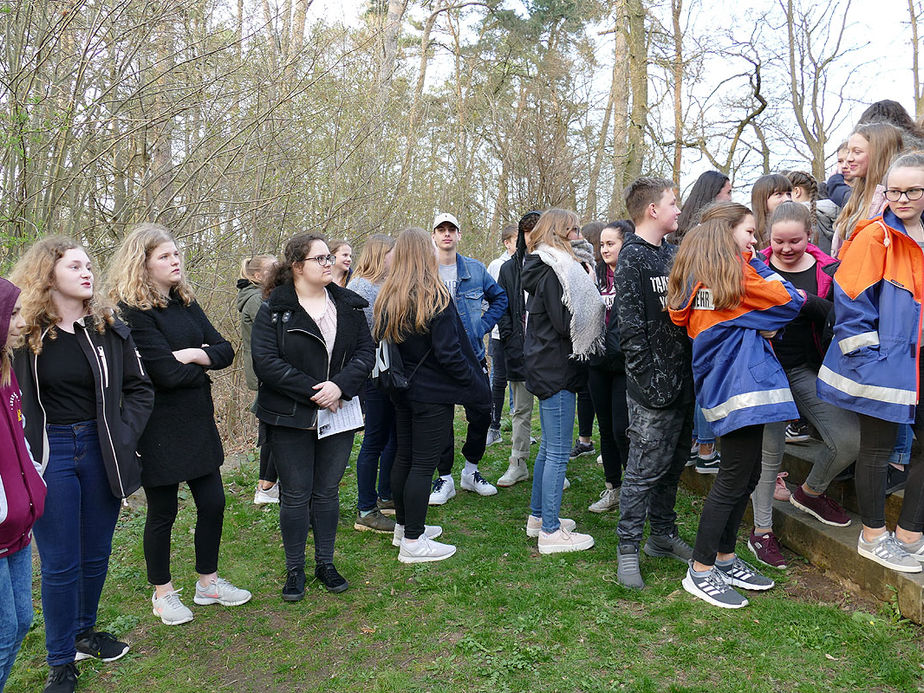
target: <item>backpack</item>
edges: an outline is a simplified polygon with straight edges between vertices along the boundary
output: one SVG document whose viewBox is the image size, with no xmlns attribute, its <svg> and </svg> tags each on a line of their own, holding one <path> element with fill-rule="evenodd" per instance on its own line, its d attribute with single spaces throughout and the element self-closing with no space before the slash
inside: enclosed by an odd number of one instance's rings
<svg viewBox="0 0 924 693">
<path fill-rule="evenodd" d="M 429 348 L 425 354 L 411 372 L 407 374 L 401 355 L 396 344 L 390 340 L 382 339 L 376 347 L 374 366 L 370 376 L 373 384 L 380 389 L 389 394 L 397 394 L 405 392 L 409 387 L 411 380 L 431 350 Z"/>
</svg>

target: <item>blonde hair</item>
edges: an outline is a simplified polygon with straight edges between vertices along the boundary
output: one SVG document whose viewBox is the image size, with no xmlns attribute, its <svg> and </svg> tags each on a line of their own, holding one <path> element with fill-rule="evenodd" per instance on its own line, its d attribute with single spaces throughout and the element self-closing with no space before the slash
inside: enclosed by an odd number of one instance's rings
<svg viewBox="0 0 924 693">
<path fill-rule="evenodd" d="M 249 259 L 242 260 L 239 276 L 239 279 L 247 280 L 260 286 L 261 282 L 256 277 L 256 273 L 261 270 L 267 262 L 277 262 L 277 256 L 270 254 L 258 254 Z"/>
<path fill-rule="evenodd" d="M 541 244 L 545 244 L 568 253 L 571 257 L 575 257 L 568 236 L 570 229 L 579 226 L 579 219 L 576 213 L 563 209 L 553 208 L 543 212 L 530 234 L 530 241 L 527 248 L 531 253 Z"/>
<path fill-rule="evenodd" d="M 12 346 L 8 343 L 9 339 L 9 333 L 2 335 L 3 345 L 0 349 L 0 384 L 4 387 L 9 386 L 12 380 L 11 375 L 11 369 L 13 353 Z M 12 321 L 12 311 L 15 311 L 16 303 L 19 299 L 21 292 L 19 288 L 7 280 L 0 278 L 0 284 L 9 284 L 9 286 L 15 293 L 13 296 L 13 304 L 11 309 L 10 324 Z"/>
<path fill-rule="evenodd" d="M 150 280 L 147 269 L 147 262 L 153 250 L 162 244 L 170 242 L 176 243 L 175 238 L 166 227 L 153 223 L 142 223 L 132 228 L 110 261 L 110 269 L 108 281 L 109 293 L 113 301 L 122 302 L 129 306 L 142 310 L 148 310 L 154 307 L 163 308 L 169 303 Z M 195 295 L 185 276 L 185 268 L 181 268 L 181 281 L 172 289 L 185 305 L 190 305 L 195 299 Z"/>
<path fill-rule="evenodd" d="M 402 230 L 395 243 L 391 270 L 384 282 L 374 305 L 374 320 L 373 333 L 377 340 L 387 339 L 395 343 L 400 343 L 413 334 L 425 333 L 431 319 L 446 308 L 451 301 L 450 293 L 440 277 L 432 236 L 421 228 L 414 227 Z"/>
<path fill-rule="evenodd" d="M 42 352 L 42 333 L 47 329 L 49 339 L 57 339 L 56 325 L 60 318 L 56 311 L 52 297 L 55 267 L 68 250 L 77 249 L 87 251 L 76 240 L 62 236 L 49 236 L 35 242 L 18 261 L 11 274 L 10 281 L 21 289 L 22 315 L 26 325 L 22 338 L 24 344 L 36 355 Z M 95 329 L 101 334 L 115 320 L 115 311 L 100 292 L 94 290 L 93 297 L 84 301 L 85 315 L 94 318 Z"/>
<path fill-rule="evenodd" d="M 852 180 L 853 191 L 835 221 L 835 230 L 845 241 L 853 231 L 857 223 L 867 217 L 878 184 L 882 183 L 892 160 L 902 151 L 903 139 L 899 129 L 885 122 L 876 122 L 858 126 L 853 133 L 864 138 L 869 144 L 867 173 L 865 177 Z"/>
<path fill-rule="evenodd" d="M 703 214 L 703 221 L 684 236 L 674 261 L 669 277 L 667 299 L 667 306 L 673 309 L 682 309 L 690 297 L 690 293 L 698 281 L 711 290 L 714 308 L 719 310 L 731 308 L 739 304 L 744 292 L 744 260 L 733 236 L 733 228 L 752 212 L 748 208 L 736 203 L 718 203 L 706 209 Z"/>
<path fill-rule="evenodd" d="M 352 274 L 352 279 L 363 278 L 374 284 L 379 284 L 383 282 L 387 275 L 385 256 L 395 247 L 395 239 L 385 234 L 375 234 L 366 240 Z"/>
<path fill-rule="evenodd" d="M 330 254 L 335 255 L 340 248 L 347 245 L 352 251 L 353 247 L 352 244 L 345 239 L 332 239 L 328 245 Z M 351 277 L 351 272 L 347 271 L 340 279 L 334 281 L 339 285 L 345 287 Z"/>
</svg>

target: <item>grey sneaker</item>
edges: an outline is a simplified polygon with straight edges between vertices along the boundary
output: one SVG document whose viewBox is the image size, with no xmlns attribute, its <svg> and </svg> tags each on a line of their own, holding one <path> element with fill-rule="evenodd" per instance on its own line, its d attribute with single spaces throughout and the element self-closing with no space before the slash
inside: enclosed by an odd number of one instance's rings
<svg viewBox="0 0 924 693">
<path fill-rule="evenodd" d="M 908 544 L 896 539 L 900 547 L 915 559 L 921 562 L 924 562 L 924 537 L 915 542 Z"/>
<path fill-rule="evenodd" d="M 883 566 L 900 572 L 913 573 L 918 573 L 922 571 L 921 563 L 913 556 L 906 551 L 891 532 L 885 532 L 872 542 L 864 541 L 862 530 L 858 539 L 858 554 L 878 563 Z"/>
<path fill-rule="evenodd" d="M 736 556 L 730 565 L 724 566 L 716 563 L 715 569 L 719 571 L 730 585 L 732 586 L 755 591 L 762 591 L 770 589 L 775 586 L 775 582 L 771 579 L 759 573 L 751 566 Z"/>
<path fill-rule="evenodd" d="M 499 429 L 489 428 L 486 439 L 486 447 L 502 442 L 502 437 Z"/>
<path fill-rule="evenodd" d="M 619 583 L 626 587 L 637 589 L 643 589 L 645 585 L 640 572 L 638 548 L 632 545 L 623 545 L 619 547 L 618 560 L 617 579 Z"/>
<path fill-rule="evenodd" d="M 681 538 L 677 534 L 665 535 L 659 535 L 651 534 L 644 546 L 643 551 L 648 555 L 654 557 L 671 557 L 686 564 L 692 559 L 693 551 L 691 547 Z"/>
<path fill-rule="evenodd" d="M 528 468 L 525 460 L 511 460 L 506 471 L 497 482 L 497 486 L 504 487 L 508 487 L 512 486 L 518 482 L 529 478 Z"/>
<path fill-rule="evenodd" d="M 223 578 L 216 578 L 205 588 L 201 587 L 200 582 L 196 580 L 194 603 L 200 605 L 219 604 L 225 606 L 237 606 L 247 602 L 253 597 L 250 591 L 238 588 Z"/>
<path fill-rule="evenodd" d="M 175 590 L 164 595 L 158 599 L 156 590 L 152 596 L 152 607 L 154 615 L 159 616 L 165 625 L 177 625 L 185 623 L 193 619 L 193 612 L 181 602 L 178 592 L 182 590 Z"/>
<path fill-rule="evenodd" d="M 395 527 L 395 520 L 382 514 L 378 508 L 375 508 L 365 516 L 358 512 L 354 524 L 354 529 L 361 531 L 370 531 L 389 534 L 393 532 Z"/>
<path fill-rule="evenodd" d="M 599 499 L 588 507 L 588 511 L 595 513 L 603 513 L 619 510 L 620 487 L 614 487 L 606 481 L 605 488 L 601 493 Z"/>
<path fill-rule="evenodd" d="M 724 576 L 715 566 L 704 575 L 695 574 L 690 566 L 681 584 L 685 590 L 694 596 L 720 608 L 737 609 L 748 605 L 748 600 L 734 589 L 726 580 Z"/>
</svg>

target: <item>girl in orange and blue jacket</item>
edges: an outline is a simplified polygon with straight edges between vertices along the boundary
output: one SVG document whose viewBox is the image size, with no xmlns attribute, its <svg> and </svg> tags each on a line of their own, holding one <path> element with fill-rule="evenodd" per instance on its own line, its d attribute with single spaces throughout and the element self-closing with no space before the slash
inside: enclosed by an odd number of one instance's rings
<svg viewBox="0 0 924 693">
<path fill-rule="evenodd" d="M 924 435 L 924 416 L 918 406 L 921 386 L 920 354 L 924 289 L 924 226 L 924 153 L 910 153 L 897 158 L 886 174 L 885 199 L 889 202 L 882 215 L 860 223 L 840 252 L 841 264 L 835 275 L 834 294 L 836 321 L 833 340 L 826 353 L 817 384 L 819 397 L 860 415 L 860 451 L 855 474 L 856 491 L 863 527 L 857 543 L 859 554 L 900 572 L 921 572 L 924 559 L 924 467 L 916 456 L 911 460 L 902 509 L 894 535 L 885 528 L 884 504 L 887 461 L 894 447 L 899 423 L 912 424 L 919 439 Z"/>
<path fill-rule="evenodd" d="M 679 250 L 669 279 L 668 306 L 673 323 L 684 326 L 693 342 L 693 374 L 697 397 L 706 418 L 722 441 L 722 456 L 718 474 L 704 504 L 690 566 L 682 584 L 685 590 L 711 604 L 725 608 L 741 608 L 749 603 L 734 587 L 763 591 L 774 587 L 774 581 L 762 575 L 735 555 L 737 532 L 748 501 L 761 473 L 761 447 L 764 424 L 798 417 L 786 376 L 767 339 L 798 316 L 806 297 L 753 255 L 755 224 L 749 209 L 735 203 L 720 203 L 703 215 L 704 222 L 687 234 Z"/>
</svg>

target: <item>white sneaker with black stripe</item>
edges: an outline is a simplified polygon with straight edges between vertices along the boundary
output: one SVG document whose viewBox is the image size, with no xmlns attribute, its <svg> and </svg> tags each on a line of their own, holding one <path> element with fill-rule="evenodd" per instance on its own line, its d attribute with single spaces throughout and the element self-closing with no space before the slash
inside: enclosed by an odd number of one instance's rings
<svg viewBox="0 0 924 693">
<path fill-rule="evenodd" d="M 721 608 L 734 609 L 745 607 L 749 603 L 747 599 L 739 593 L 727 582 L 725 577 L 714 567 L 703 575 L 694 572 L 691 565 L 682 581 L 683 588 L 692 595 L 708 603 Z"/>
</svg>

